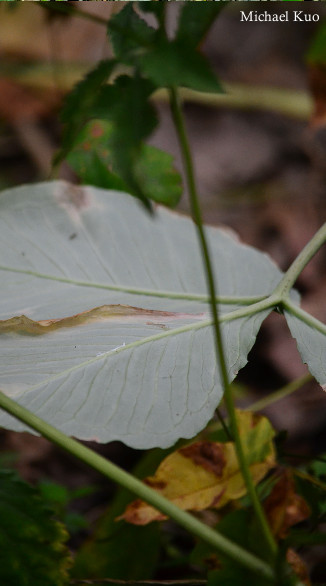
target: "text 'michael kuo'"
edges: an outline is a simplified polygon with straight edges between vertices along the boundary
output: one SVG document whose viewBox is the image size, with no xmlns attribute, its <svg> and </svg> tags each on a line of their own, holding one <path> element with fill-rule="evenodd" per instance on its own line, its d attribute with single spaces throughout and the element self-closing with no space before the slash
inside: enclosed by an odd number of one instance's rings
<svg viewBox="0 0 326 586">
<path fill-rule="evenodd" d="M 254 10 L 246 11 L 240 10 L 240 22 L 291 22 L 289 21 L 297 22 L 318 22 L 320 18 L 320 15 L 316 13 L 305 12 L 304 10 L 286 10 L 282 12 L 276 13 L 265 10 L 261 11 Z"/>
</svg>

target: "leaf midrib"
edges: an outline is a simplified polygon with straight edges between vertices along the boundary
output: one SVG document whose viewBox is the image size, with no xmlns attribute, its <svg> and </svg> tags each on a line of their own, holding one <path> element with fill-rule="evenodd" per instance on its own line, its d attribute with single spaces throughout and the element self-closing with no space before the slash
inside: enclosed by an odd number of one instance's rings
<svg viewBox="0 0 326 586">
<path fill-rule="evenodd" d="M 208 295 L 200 294 L 193 294 L 181 293 L 170 291 L 161 291 L 131 287 L 120 285 L 111 285 L 84 281 L 46 274 L 30 270 L 0 266 L 0 270 L 15 273 L 29 275 L 37 278 L 55 281 L 77 286 L 98 289 L 102 289 L 143 296 L 171 299 L 178 299 L 188 301 L 196 301 L 210 304 L 210 299 Z M 250 305 L 265 299 L 267 295 L 260 296 L 216 296 L 216 303 L 227 304 Z"/>
</svg>

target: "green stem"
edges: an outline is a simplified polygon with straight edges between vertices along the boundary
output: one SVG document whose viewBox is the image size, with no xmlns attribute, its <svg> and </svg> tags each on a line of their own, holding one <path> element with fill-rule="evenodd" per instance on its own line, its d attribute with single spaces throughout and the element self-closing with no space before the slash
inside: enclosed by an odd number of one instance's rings
<svg viewBox="0 0 326 586">
<path fill-rule="evenodd" d="M 220 367 L 222 381 L 225 389 L 229 386 L 226 363 L 224 356 L 222 338 L 219 324 L 218 311 L 218 304 L 215 302 L 217 297 L 207 242 L 204 230 L 200 207 L 197 195 L 191 155 L 183 118 L 177 91 L 176 89 L 170 89 L 170 100 L 172 114 L 177 132 L 187 179 L 193 220 L 197 226 L 198 233 L 205 265 L 209 295 L 215 334 L 215 340 L 217 348 L 217 356 Z M 226 425 L 223 418 L 218 409 L 216 411 L 219 419 L 228 438 L 232 441 L 233 435 Z"/>
<path fill-rule="evenodd" d="M 260 411 L 293 393 L 300 388 L 305 384 L 313 379 L 312 375 L 309 372 L 301 377 L 297 378 L 266 397 L 255 402 L 248 406 L 246 410 L 257 412 L 255 411 Z"/>
<path fill-rule="evenodd" d="M 288 300 L 283 301 L 282 305 L 283 309 L 287 311 L 301 320 L 301 321 L 315 330 L 325 335 L 326 335 L 326 325 L 316 318 L 310 314 L 288 299 Z"/>
<path fill-rule="evenodd" d="M 225 93 L 216 94 L 200 92 L 186 88 L 179 89 L 181 100 L 213 108 L 218 108 L 248 110 L 269 110 L 285 116 L 307 120 L 312 115 L 313 109 L 313 101 L 310 95 L 306 92 L 302 92 L 294 91 L 290 89 L 230 83 L 222 80 L 222 83 Z M 163 101 L 168 101 L 169 97 L 168 90 L 159 88 L 152 96 L 152 100 Z"/>
<path fill-rule="evenodd" d="M 85 446 L 61 432 L 31 412 L 8 397 L 0 390 L 0 407 L 36 431 L 56 445 L 65 450 L 105 476 L 113 480 L 174 520 L 186 529 L 222 553 L 268 580 L 273 581 L 275 576 L 268 565 L 226 538 L 168 500 L 139 480 Z"/>
<path fill-rule="evenodd" d="M 300 388 L 305 384 L 313 380 L 313 376 L 309 373 L 308 373 L 294 380 L 267 396 L 251 404 L 244 408 L 245 411 L 249 411 L 256 412 L 261 411 L 267 407 L 281 400 L 289 395 L 293 393 Z M 208 429 L 210 433 L 218 431 L 221 427 L 219 423 L 215 422 L 216 423 L 211 424 Z"/>
<path fill-rule="evenodd" d="M 186 174 L 193 220 L 196 224 L 206 271 L 207 283 L 211 301 L 211 308 L 214 328 L 216 353 L 224 389 L 224 397 L 236 449 L 240 469 L 258 521 L 272 557 L 275 558 L 277 547 L 256 492 L 250 470 L 246 459 L 237 423 L 235 408 L 228 376 L 221 331 L 216 301 L 216 290 L 208 246 L 205 234 L 196 186 L 193 163 L 189 144 L 186 132 L 184 120 L 176 88 L 170 88 L 170 106 L 179 142 Z"/>
<path fill-rule="evenodd" d="M 311 240 L 307 244 L 293 262 L 276 288 L 273 293 L 275 296 L 279 296 L 281 299 L 285 300 L 290 290 L 305 267 L 319 249 L 326 241 L 326 223 L 324 223 L 322 227 L 318 230 Z"/>
</svg>

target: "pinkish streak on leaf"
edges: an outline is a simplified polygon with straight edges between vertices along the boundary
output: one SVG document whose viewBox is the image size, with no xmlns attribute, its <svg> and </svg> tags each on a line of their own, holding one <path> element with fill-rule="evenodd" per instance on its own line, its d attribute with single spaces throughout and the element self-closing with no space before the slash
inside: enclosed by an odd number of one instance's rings
<svg viewBox="0 0 326 586">
<path fill-rule="evenodd" d="M 104 305 L 65 318 L 35 321 L 23 315 L 10 318 L 6 320 L 0 320 L 0 333 L 10 332 L 14 331 L 23 333 L 42 334 L 64 327 L 71 327 L 83 325 L 89 323 L 104 322 L 108 320 L 114 320 L 130 324 L 133 323 L 140 323 L 156 325 L 161 327 L 166 325 L 161 322 L 168 322 L 190 318 L 196 320 L 202 319 L 205 314 L 190 314 L 150 310 L 124 305 Z M 151 318 L 149 323 L 148 318 Z"/>
</svg>

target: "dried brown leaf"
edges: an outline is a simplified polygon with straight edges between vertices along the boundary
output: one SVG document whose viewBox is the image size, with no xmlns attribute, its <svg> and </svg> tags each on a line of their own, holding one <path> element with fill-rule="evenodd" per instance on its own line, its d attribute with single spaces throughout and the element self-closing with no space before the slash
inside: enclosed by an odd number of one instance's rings
<svg viewBox="0 0 326 586">
<path fill-rule="evenodd" d="M 290 470 L 284 470 L 280 478 L 273 488 L 264 505 L 265 511 L 271 528 L 273 533 L 278 540 L 286 537 L 290 528 L 294 525 L 306 519 L 310 516 L 310 508 L 304 499 L 296 493 L 295 486 L 292 474 Z"/>
</svg>

